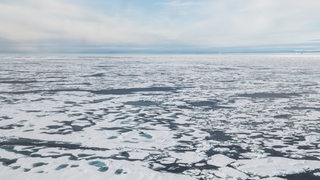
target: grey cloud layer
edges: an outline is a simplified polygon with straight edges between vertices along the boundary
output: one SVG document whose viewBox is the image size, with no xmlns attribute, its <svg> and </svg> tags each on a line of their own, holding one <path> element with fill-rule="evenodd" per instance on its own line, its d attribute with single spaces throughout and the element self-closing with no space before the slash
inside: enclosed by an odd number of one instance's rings
<svg viewBox="0 0 320 180">
<path fill-rule="evenodd" d="M 114 15 L 82 6 L 74 1 L 50 0 L 43 1 L 37 0 L 18 0 L 16 1 L 0 1 L 0 43 L 13 51 L 27 51 L 36 52 L 56 45 L 69 47 L 73 45 L 85 47 L 116 47 L 120 48 L 152 47 L 171 48 L 177 46 L 184 46 L 201 48 L 251 46 L 260 46 L 274 44 L 294 44 L 307 43 L 312 40 L 320 38 L 320 22 L 319 18 L 320 1 L 307 0 L 303 1 L 293 0 L 246 0 L 242 1 L 236 0 L 225 1 L 219 0 L 210 1 L 206 0 L 198 1 L 188 1 L 175 0 L 159 2 L 158 10 L 151 12 L 139 12 L 142 16 L 135 16 L 135 14 Z"/>
</svg>

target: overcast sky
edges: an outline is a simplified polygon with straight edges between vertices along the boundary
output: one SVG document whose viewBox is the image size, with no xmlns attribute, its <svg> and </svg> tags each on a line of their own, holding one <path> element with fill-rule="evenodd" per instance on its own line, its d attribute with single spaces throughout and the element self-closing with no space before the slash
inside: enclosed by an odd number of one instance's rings
<svg viewBox="0 0 320 180">
<path fill-rule="evenodd" d="M 0 52 L 192 52 L 245 51 L 261 51 L 265 50 L 276 51 L 297 50 L 301 49 L 310 50 L 319 50 L 320 44 L 320 0 L 314 0 L 0 0 Z"/>
</svg>

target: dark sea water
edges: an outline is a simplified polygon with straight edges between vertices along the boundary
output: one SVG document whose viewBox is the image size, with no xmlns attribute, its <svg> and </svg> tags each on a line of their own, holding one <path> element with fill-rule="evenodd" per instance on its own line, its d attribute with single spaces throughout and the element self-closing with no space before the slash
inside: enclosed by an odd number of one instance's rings
<svg viewBox="0 0 320 180">
<path fill-rule="evenodd" d="M 0 56 L 0 179 L 40 179 L 45 177 L 49 179 L 77 179 L 81 178 L 92 179 L 230 179 L 259 179 L 263 178 L 284 179 L 320 179 L 320 55 L 158 55 L 133 55 L 93 56 L 72 55 L 68 56 Z"/>
</svg>

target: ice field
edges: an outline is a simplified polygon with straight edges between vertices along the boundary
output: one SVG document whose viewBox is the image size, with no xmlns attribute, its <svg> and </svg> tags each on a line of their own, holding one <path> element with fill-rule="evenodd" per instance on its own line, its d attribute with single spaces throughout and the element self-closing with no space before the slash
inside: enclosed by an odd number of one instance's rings
<svg viewBox="0 0 320 180">
<path fill-rule="evenodd" d="M 0 179 L 151 179 L 184 179 L 320 179 L 320 55 L 287 55 L 109 55 L 27 56 L 0 56 Z"/>
</svg>

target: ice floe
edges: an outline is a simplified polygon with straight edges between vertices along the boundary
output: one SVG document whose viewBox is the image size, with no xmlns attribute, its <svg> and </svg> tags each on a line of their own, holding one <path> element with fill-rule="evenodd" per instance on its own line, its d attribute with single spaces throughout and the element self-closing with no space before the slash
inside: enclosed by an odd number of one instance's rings
<svg viewBox="0 0 320 180">
<path fill-rule="evenodd" d="M 248 174 L 255 175 L 262 177 L 283 176 L 287 175 L 288 174 L 296 174 L 304 172 L 311 172 L 317 169 L 319 169 L 320 165 L 320 161 L 306 160 L 299 160 L 280 157 L 266 157 L 266 158 L 243 160 L 239 160 L 232 164 L 234 166 L 238 169 Z"/>
</svg>

